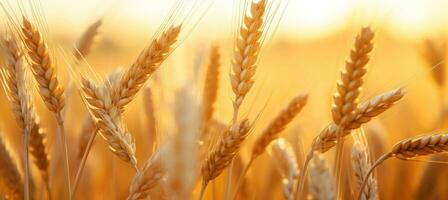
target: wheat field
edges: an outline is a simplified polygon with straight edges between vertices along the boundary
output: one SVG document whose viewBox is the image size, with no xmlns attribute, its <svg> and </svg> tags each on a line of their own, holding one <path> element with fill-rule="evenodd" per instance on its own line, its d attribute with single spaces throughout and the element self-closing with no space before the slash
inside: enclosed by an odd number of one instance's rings
<svg viewBox="0 0 448 200">
<path fill-rule="evenodd" d="M 439 8 L 448 5 L 441 1 L 432 5 L 413 0 L 388 2 L 346 0 L 336 3 L 332 1 L 286 0 L 171 0 L 167 1 L 143 0 L 76 1 L 72 0 L 1 0 L 0 5 L 0 85 L 0 199 L 155 199 L 240 200 L 253 199 L 320 200 L 349 199 L 375 200 L 382 199 L 446 199 L 447 195 L 448 109 L 446 101 L 446 36 L 444 28 L 448 18 Z"/>
</svg>

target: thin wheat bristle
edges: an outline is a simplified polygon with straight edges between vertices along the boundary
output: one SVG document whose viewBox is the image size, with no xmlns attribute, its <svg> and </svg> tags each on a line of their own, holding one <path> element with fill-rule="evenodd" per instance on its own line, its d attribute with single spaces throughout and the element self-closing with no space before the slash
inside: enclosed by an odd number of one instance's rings
<svg viewBox="0 0 448 200">
<path fill-rule="evenodd" d="M 147 199 L 151 190 L 158 185 L 166 172 L 161 156 L 162 152 L 160 151 L 155 153 L 152 157 L 145 162 L 141 170 L 138 171 L 132 180 L 129 190 L 129 194 L 126 200 L 136 200 Z"/>
<path fill-rule="evenodd" d="M 327 165 L 326 160 L 323 156 L 319 154 L 313 158 L 310 166 L 310 178 L 309 187 L 310 199 L 317 200 L 334 200 L 336 196 L 335 188 L 335 184 L 332 173 Z"/>
<path fill-rule="evenodd" d="M 127 132 L 120 115 L 120 112 L 119 108 L 112 104 L 112 101 L 110 97 L 109 88 L 105 87 L 97 87 L 94 82 L 83 77 L 81 81 L 82 86 L 83 96 L 93 119 L 97 121 L 97 126 L 101 129 L 100 133 L 107 142 L 111 151 L 124 161 L 132 164 L 136 168 L 137 161 L 135 155 L 135 145 L 134 140 L 131 134 Z"/>
<path fill-rule="evenodd" d="M 171 27 L 158 38 L 152 41 L 152 42 L 147 49 L 143 51 L 137 59 L 125 74 L 121 78 L 121 80 L 117 81 L 113 86 L 111 91 L 113 104 L 120 108 L 122 111 L 126 105 L 133 99 L 149 78 L 159 67 L 172 51 L 173 47 L 177 40 L 181 30 L 181 26 L 174 26 L 176 27 Z"/>
<path fill-rule="evenodd" d="M 253 85 L 253 77 L 255 74 L 257 61 L 261 43 L 260 39 L 262 38 L 264 20 L 267 4 L 266 0 L 262 0 L 258 2 L 252 2 L 250 6 L 250 13 L 244 16 L 242 25 L 239 30 L 239 34 L 233 54 L 232 67 L 233 72 L 230 77 L 232 88 L 235 95 L 234 104 L 234 115 L 237 115 L 239 108 L 243 101 L 243 100 Z"/>
<path fill-rule="evenodd" d="M 56 75 L 56 70 L 52 59 L 49 54 L 49 50 L 47 45 L 42 35 L 39 31 L 27 18 L 23 17 L 22 27 L 21 27 L 24 38 L 24 42 L 30 62 L 33 73 L 39 87 L 39 92 L 49 110 L 56 113 L 60 113 L 64 106 L 64 95 L 63 97 L 64 90 L 61 84 L 60 84 Z"/>
<path fill-rule="evenodd" d="M 299 171 L 297 159 L 294 150 L 291 145 L 283 138 L 279 138 L 273 142 L 271 149 L 272 151 L 272 155 L 276 162 L 279 167 L 279 170 L 282 176 L 283 192 L 285 199 L 290 200 L 294 200 L 294 191 L 296 187 L 299 174 Z"/>
<path fill-rule="evenodd" d="M 212 180 L 221 174 L 224 169 L 228 167 L 235 156 L 238 152 L 243 142 L 247 136 L 249 131 L 250 127 L 248 120 L 244 120 L 241 122 L 236 124 L 235 127 L 229 127 L 223 134 L 222 138 L 218 142 L 213 148 L 206 158 L 202 163 L 201 169 L 203 178 L 203 184 L 205 184 Z"/>
<path fill-rule="evenodd" d="M 270 143 L 270 142 L 274 140 L 278 137 L 279 133 L 283 131 L 289 123 L 293 120 L 306 104 L 309 95 L 299 95 L 292 100 L 285 109 L 280 112 L 270 123 L 266 129 L 262 132 L 260 136 L 256 141 L 253 148 L 252 153 L 252 159 L 262 154 L 265 149 Z"/>
<path fill-rule="evenodd" d="M 99 33 L 99 30 L 102 24 L 102 19 L 99 19 L 89 26 L 78 40 L 77 45 L 76 43 L 76 48 L 74 51 L 75 58 L 80 61 L 82 58 L 87 56 L 90 52 L 95 42 L 95 40 Z"/>
<path fill-rule="evenodd" d="M 5 199 L 15 199 L 19 200 L 24 198 L 23 183 L 21 176 L 18 169 L 17 165 L 11 156 L 9 150 L 5 144 L 4 139 L 0 137 L 0 177 L 1 175 L 0 182 L 0 198 Z"/>
<path fill-rule="evenodd" d="M 371 166 L 369 157 L 370 157 L 367 150 L 367 147 L 362 145 L 358 142 L 357 142 L 353 145 L 352 150 L 352 168 L 354 172 L 356 183 L 358 187 L 362 185 L 363 179 L 367 174 Z M 362 200 L 375 200 L 379 199 L 378 194 L 378 188 L 376 179 L 373 177 L 369 177 L 366 187 L 362 192 Z"/>
<path fill-rule="evenodd" d="M 374 36 L 373 30 L 369 27 L 364 27 L 356 38 L 354 46 L 350 53 L 350 58 L 346 61 L 345 70 L 341 75 L 341 82 L 338 82 L 337 87 L 337 92 L 334 97 L 334 104 L 332 110 L 332 114 L 334 123 L 342 127 L 344 127 L 355 117 L 353 113 L 357 107 L 357 103 L 363 81 L 363 77 L 366 73 L 366 69 L 365 67 L 369 60 L 369 55 L 373 48 L 372 40 Z"/>
<path fill-rule="evenodd" d="M 201 138 L 208 133 L 209 123 L 213 119 L 214 107 L 215 102 L 217 97 L 219 85 L 220 65 L 220 57 L 221 57 L 218 46 L 212 46 L 208 65 L 206 74 L 204 87 L 203 91 L 202 110 L 202 123 Z"/>
</svg>

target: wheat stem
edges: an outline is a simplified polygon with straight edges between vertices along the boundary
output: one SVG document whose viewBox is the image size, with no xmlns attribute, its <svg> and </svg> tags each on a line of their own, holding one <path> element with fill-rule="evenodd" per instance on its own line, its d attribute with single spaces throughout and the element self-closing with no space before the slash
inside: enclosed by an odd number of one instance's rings
<svg viewBox="0 0 448 200">
<path fill-rule="evenodd" d="M 26 132 L 23 137 L 23 151 L 25 164 L 24 179 L 24 184 L 25 200 L 29 200 L 30 198 L 30 176 L 29 157 L 29 143 L 30 145 L 29 138 L 29 133 Z"/>
<path fill-rule="evenodd" d="M 92 132 L 81 160 L 76 174 L 75 179 L 72 190 L 71 197 L 73 199 L 74 199 L 79 183 L 81 177 L 89 154 L 92 147 L 95 139 L 98 133 L 98 128 L 94 128 L 96 129 Z"/>
</svg>

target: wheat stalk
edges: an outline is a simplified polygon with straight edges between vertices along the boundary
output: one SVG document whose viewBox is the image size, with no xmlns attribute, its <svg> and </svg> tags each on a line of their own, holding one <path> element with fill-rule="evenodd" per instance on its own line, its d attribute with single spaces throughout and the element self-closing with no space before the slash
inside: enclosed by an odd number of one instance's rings
<svg viewBox="0 0 448 200">
<path fill-rule="evenodd" d="M 448 134 L 434 134 L 432 135 L 418 136 L 405 139 L 400 141 L 393 146 L 391 151 L 385 154 L 378 159 L 371 167 L 366 175 L 363 180 L 360 191 L 362 191 L 366 185 L 367 181 L 374 169 L 385 161 L 389 158 L 394 157 L 399 159 L 406 160 L 412 159 L 416 157 L 430 155 L 447 152 L 448 150 Z M 361 194 L 358 194 L 358 199 L 361 199 Z"/>
<path fill-rule="evenodd" d="M 235 127 L 229 127 L 224 133 L 222 137 L 214 147 L 202 163 L 201 171 L 203 180 L 202 186 L 201 199 L 203 194 L 208 183 L 215 178 L 221 174 L 224 169 L 228 167 L 235 156 L 238 152 L 243 142 L 247 136 L 249 131 L 250 127 L 248 120 L 244 120 L 241 122 L 236 124 Z"/>
<path fill-rule="evenodd" d="M 75 58 L 80 61 L 82 58 L 87 56 L 90 52 L 95 42 L 95 38 L 98 36 L 100 27 L 101 27 L 102 23 L 102 19 L 99 19 L 93 23 L 88 27 L 87 28 L 78 40 L 76 45 L 76 49 L 74 51 Z"/>
<path fill-rule="evenodd" d="M 219 69 L 221 64 L 220 63 L 220 57 L 221 57 L 218 46 L 212 46 L 208 65 L 206 74 L 204 87 L 203 91 L 202 108 L 202 124 L 201 137 L 201 141 L 205 134 L 209 133 L 208 132 L 210 121 L 213 119 L 214 105 L 217 97 L 219 85 L 219 77 L 220 73 Z"/>
<path fill-rule="evenodd" d="M 11 38 L 4 40 L 4 46 L 6 47 L 8 59 L 7 58 L 6 70 L 2 70 L 2 80 L 5 86 L 8 98 L 11 101 L 14 114 L 19 125 L 22 131 L 24 160 L 25 165 L 24 174 L 25 172 L 24 181 L 25 200 L 30 198 L 30 181 L 29 148 L 30 142 L 29 138 L 33 127 L 36 124 L 31 96 L 28 88 L 24 62 L 24 57 L 20 48 L 16 41 Z M 46 176 L 42 177 L 46 179 Z"/>
<path fill-rule="evenodd" d="M 154 188 L 161 180 L 165 174 L 166 170 L 161 159 L 162 153 L 160 150 L 154 154 L 151 158 L 147 160 L 141 170 L 137 171 L 137 172 L 133 179 L 129 189 L 129 194 L 126 200 L 133 200 L 146 199 L 149 195 L 150 190 Z"/>
<path fill-rule="evenodd" d="M 271 148 L 272 152 L 272 156 L 276 162 L 283 179 L 282 181 L 283 187 L 283 194 L 286 200 L 294 200 L 294 191 L 296 187 L 297 181 L 299 174 L 298 164 L 296 156 L 294 150 L 291 145 L 283 138 L 279 138 L 274 141 Z"/>
<path fill-rule="evenodd" d="M 5 143 L 0 136 L 0 174 L 2 178 L 0 180 L 0 185 L 2 186 L 0 189 L 0 198 L 9 199 L 9 198 L 14 199 L 24 199 L 23 182 L 18 169 L 17 165 L 11 156 L 9 150 L 5 144 Z"/>
<path fill-rule="evenodd" d="M 261 0 L 257 2 L 252 1 L 250 8 L 250 13 L 243 17 L 243 23 L 240 28 L 238 37 L 233 54 L 232 67 L 232 73 L 230 76 L 231 84 L 235 97 L 233 104 L 234 108 L 234 114 L 233 121 L 236 123 L 239 109 L 245 97 L 253 85 L 254 81 L 253 80 L 257 66 L 258 54 L 260 50 L 261 40 L 260 42 L 263 32 L 264 17 L 266 10 L 266 0 Z"/>
<path fill-rule="evenodd" d="M 370 167 L 370 162 L 369 155 L 367 149 L 367 147 L 361 145 L 361 143 L 357 142 L 353 145 L 352 150 L 352 168 L 354 172 L 356 180 L 357 186 L 359 187 L 362 183 L 363 179 L 366 175 Z M 378 197 L 378 193 L 377 182 L 374 177 L 370 177 L 367 182 L 367 187 L 366 189 L 362 191 L 362 200 L 376 200 L 380 197 Z"/>
<path fill-rule="evenodd" d="M 110 89 L 106 87 L 98 87 L 94 82 L 83 77 L 81 81 L 83 94 L 85 101 L 93 119 L 95 120 L 98 127 L 101 131 L 100 133 L 107 142 L 111 151 L 121 159 L 126 162 L 128 162 L 137 169 L 137 161 L 135 157 L 135 144 L 132 135 L 128 133 L 122 121 L 119 108 L 113 105 L 109 91 Z"/>
<path fill-rule="evenodd" d="M 310 167 L 310 174 L 309 191 L 312 199 L 321 200 L 334 200 L 336 197 L 334 181 L 333 176 L 329 168 L 326 163 L 326 159 L 320 154 L 313 157 Z"/>
<path fill-rule="evenodd" d="M 133 99 L 149 78 L 153 73 L 157 69 L 173 50 L 173 47 L 177 40 L 181 30 L 181 26 L 174 26 L 176 27 L 171 27 L 167 30 L 158 38 L 152 41 L 152 42 L 147 49 L 143 51 L 131 67 L 124 74 L 119 81 L 114 84 L 111 90 L 111 95 L 112 103 L 116 106 L 123 110 L 126 105 Z"/>
</svg>

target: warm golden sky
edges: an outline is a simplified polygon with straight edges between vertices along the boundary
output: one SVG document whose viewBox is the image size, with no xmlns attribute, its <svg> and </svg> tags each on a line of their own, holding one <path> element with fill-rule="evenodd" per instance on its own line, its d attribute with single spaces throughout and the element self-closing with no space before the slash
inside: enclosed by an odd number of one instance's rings
<svg viewBox="0 0 448 200">
<path fill-rule="evenodd" d="M 375 25 L 387 31 L 409 38 L 431 34 L 440 32 L 448 22 L 448 12 L 446 12 L 448 1 L 444 0 L 291 0 L 280 27 L 280 31 L 300 35 L 305 38 L 319 38 L 338 30 L 344 26 L 359 23 L 366 23 Z M 174 0 L 42 0 L 49 20 L 64 20 L 63 25 L 68 26 L 68 31 L 75 24 L 83 24 L 90 18 L 105 15 L 110 16 L 116 24 L 137 24 L 141 26 L 142 22 L 152 25 L 158 25 Z M 233 0 L 217 0 L 208 14 L 204 23 L 221 23 L 230 22 Z"/>
</svg>

